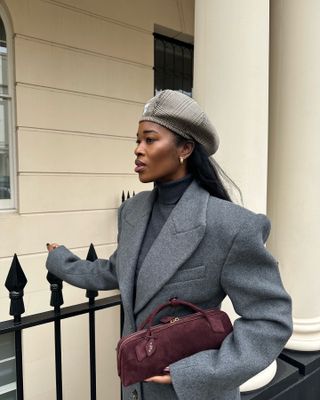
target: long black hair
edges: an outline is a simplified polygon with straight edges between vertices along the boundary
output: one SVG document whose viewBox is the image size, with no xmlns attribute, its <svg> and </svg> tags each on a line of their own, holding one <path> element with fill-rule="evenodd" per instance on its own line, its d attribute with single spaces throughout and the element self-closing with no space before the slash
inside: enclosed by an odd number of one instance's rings
<svg viewBox="0 0 320 400">
<path fill-rule="evenodd" d="M 187 160 L 187 167 L 188 171 L 200 185 L 202 187 L 206 190 L 213 196 L 232 202 L 233 201 L 229 192 L 233 191 L 235 188 L 239 195 L 242 203 L 242 194 L 239 188 L 227 174 L 223 170 L 213 158 L 209 158 L 207 152 L 201 144 L 192 141 L 194 144 L 194 148 Z M 187 142 L 191 142 L 191 140 L 186 139 L 181 136 L 174 133 L 176 145 L 180 146 Z M 228 184 L 229 189 L 226 188 Z"/>
</svg>

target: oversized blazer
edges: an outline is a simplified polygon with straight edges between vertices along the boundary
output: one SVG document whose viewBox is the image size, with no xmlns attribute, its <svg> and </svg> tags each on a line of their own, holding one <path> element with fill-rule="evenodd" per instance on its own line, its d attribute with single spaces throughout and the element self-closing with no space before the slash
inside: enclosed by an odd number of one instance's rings
<svg viewBox="0 0 320 400">
<path fill-rule="evenodd" d="M 219 350 L 210 350 L 201 352 L 169 365 L 173 384 L 141 383 L 123 388 L 123 400 L 235 400 L 240 399 L 239 385 L 265 368 L 278 356 L 292 332 L 291 301 L 281 282 L 277 262 L 264 246 L 270 230 L 270 221 L 262 214 L 256 214 L 238 205 L 213 197 L 193 181 L 184 193 L 167 220 L 144 260 L 136 280 L 136 295 L 134 299 L 135 270 L 139 252 L 155 197 L 155 190 L 142 192 L 123 203 L 119 210 L 118 229 L 118 248 L 108 260 L 99 259 L 93 262 L 81 260 L 62 245 L 48 254 L 47 269 L 62 279 L 78 287 L 97 290 L 120 289 L 124 310 L 124 335 L 133 332 L 155 307 L 173 297 L 177 297 L 194 303 L 203 308 L 219 307 L 225 296 L 229 296 L 239 317 L 234 323 L 234 330 L 227 337 Z M 189 310 L 180 308 L 169 311 L 171 315 L 187 314 Z M 169 310 L 163 310 L 164 315 Z"/>
</svg>

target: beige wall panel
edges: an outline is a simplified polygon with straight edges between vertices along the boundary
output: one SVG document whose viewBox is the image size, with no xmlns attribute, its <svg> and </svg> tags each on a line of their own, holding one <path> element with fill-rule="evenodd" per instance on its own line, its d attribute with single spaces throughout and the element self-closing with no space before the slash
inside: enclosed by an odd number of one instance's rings
<svg viewBox="0 0 320 400">
<path fill-rule="evenodd" d="M 133 101 L 142 102 L 149 98 L 153 90 L 153 71 L 151 67 L 142 67 L 134 64 L 112 60 L 102 56 L 98 56 L 69 49 L 46 44 L 42 42 L 24 39 L 18 36 L 15 41 L 16 51 L 16 78 L 17 82 L 21 82 L 86 93 L 109 97 L 124 99 L 129 99 Z"/>
<path fill-rule="evenodd" d="M 108 134 L 118 136 L 135 137 L 139 118 L 143 110 L 143 105 L 138 103 L 133 103 L 105 98 L 97 96 L 84 95 L 75 93 L 31 86 L 18 85 L 16 90 L 17 96 L 17 125 L 21 126 L 62 130 L 93 133 L 100 134 Z"/>
<path fill-rule="evenodd" d="M 98 211 L 88 211 L 64 213 L 33 214 L 29 215 L 7 214 L 0 214 L 1 238 L 5 237 L 5 240 L 1 240 L 0 251 L 0 257 L 12 257 L 13 253 L 22 254 L 26 254 L 44 252 L 46 242 L 55 242 L 62 243 L 71 248 L 88 247 L 92 241 L 95 245 L 115 243 L 117 236 L 117 210 L 100 210 Z"/>
<path fill-rule="evenodd" d="M 134 152 L 135 144 L 134 140 L 112 138 L 105 136 L 69 134 L 31 130 L 19 130 L 18 135 L 19 161 L 19 171 L 46 172 L 60 172 L 126 174 L 134 174 Z"/>
<path fill-rule="evenodd" d="M 36 400 L 40 399 L 53 400 L 55 399 L 55 371 L 54 348 L 54 335 L 53 324 L 47 324 L 45 325 L 37 326 L 23 331 L 23 348 L 24 398 L 27 400 Z M 42 379 L 38 379 L 40 375 Z"/>
<path fill-rule="evenodd" d="M 40 253 L 23 256 L 18 255 L 20 263 L 28 281 L 24 291 L 25 315 L 29 315 L 46 311 L 51 310 L 50 303 L 50 291 L 49 284 L 46 279 L 47 270 L 45 266 L 47 255 L 47 250 Z M 12 260 L 13 254 L 6 258 L 0 259 L 0 319 L 1 321 L 10 319 L 9 312 L 10 301 L 8 292 L 4 285 Z M 64 283 L 63 289 L 64 307 L 80 303 L 86 302 L 85 290 Z M 95 246 L 98 257 L 106 259 L 116 250 L 116 244 L 109 245 Z M 88 251 L 89 245 L 83 248 L 72 249 L 72 251 L 82 259 L 85 259 Z M 118 293 L 117 289 L 112 291 L 99 291 L 99 298 L 113 295 Z"/>
<path fill-rule="evenodd" d="M 120 307 L 115 307 L 99 311 L 96 315 L 96 328 L 97 332 L 96 337 L 96 345 L 99 350 L 96 355 L 98 368 L 97 369 L 97 399 L 103 400 L 108 398 L 116 400 L 120 400 L 120 381 L 117 375 L 116 353 L 115 349 L 120 336 Z"/>
<path fill-rule="evenodd" d="M 86 315 L 63 320 L 61 325 L 62 331 L 62 364 L 63 390 L 65 399 L 81 399 L 85 400 L 90 399 L 90 374 L 89 353 L 88 316 Z"/>
<path fill-rule="evenodd" d="M 118 208 L 121 202 L 121 196 L 123 189 L 127 195 L 128 190 L 132 196 L 133 191 L 137 192 L 145 190 L 152 190 L 152 184 L 145 184 L 141 183 L 136 175 L 114 176 L 100 175 L 86 176 L 74 174 L 76 175 L 24 175 L 19 177 L 19 186 L 20 190 L 19 203 L 19 209 L 20 213 L 25 213 L 55 211 L 62 211 L 104 209 Z M 33 201 L 36 197 L 37 201 Z"/>
<path fill-rule="evenodd" d="M 19 0 L 12 0 L 9 5 L 10 11 L 13 16 L 15 33 L 34 37 L 82 49 L 128 60 L 149 65 L 153 65 L 153 39 L 151 35 L 146 32 L 141 31 L 125 26 L 114 23 L 112 21 L 95 17 L 95 16 L 77 12 L 74 10 L 57 6 L 41 0 L 29 0 L 28 2 Z"/>
<path fill-rule="evenodd" d="M 154 22 L 176 30 L 181 32 L 181 21 L 177 1 L 169 0 L 135 0 L 134 3 L 127 0 L 97 0 L 93 1 L 81 0 L 60 0 L 54 2 L 57 3 L 64 4 L 72 7 L 81 9 L 90 13 L 96 14 L 127 24 L 133 25 L 147 30 L 152 32 Z"/>
</svg>

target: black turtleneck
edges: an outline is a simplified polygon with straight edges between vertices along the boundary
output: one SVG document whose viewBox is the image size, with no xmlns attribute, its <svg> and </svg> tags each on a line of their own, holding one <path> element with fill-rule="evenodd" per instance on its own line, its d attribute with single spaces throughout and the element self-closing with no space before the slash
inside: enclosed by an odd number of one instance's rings
<svg viewBox="0 0 320 400">
<path fill-rule="evenodd" d="M 180 199 L 187 187 L 189 186 L 193 179 L 192 175 L 190 174 L 180 179 L 165 183 L 155 182 L 156 188 L 156 195 L 151 214 L 141 247 L 136 267 L 136 279 L 146 256 L 154 241 L 160 232 L 171 212 Z"/>
</svg>

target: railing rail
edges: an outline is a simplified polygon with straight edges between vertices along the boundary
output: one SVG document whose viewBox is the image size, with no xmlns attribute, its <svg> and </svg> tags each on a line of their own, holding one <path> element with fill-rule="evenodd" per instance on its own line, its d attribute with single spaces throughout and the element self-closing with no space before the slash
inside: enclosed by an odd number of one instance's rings
<svg viewBox="0 0 320 400">
<path fill-rule="evenodd" d="M 112 307 L 121 305 L 121 296 L 119 295 L 112 296 L 96 300 L 92 306 L 87 302 L 82 303 L 62 308 L 59 314 L 54 311 L 48 311 L 27 316 L 21 318 L 21 322 L 17 323 L 11 320 L 0 322 L 0 334 L 14 332 L 32 327 L 49 323 L 53 322 L 58 319 L 60 320 L 85 314 L 89 314 L 90 311 L 96 311 Z"/>
</svg>

